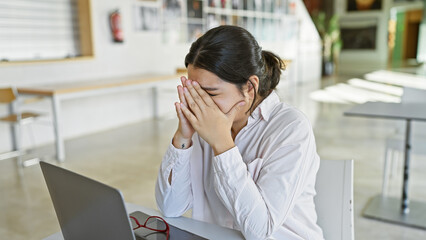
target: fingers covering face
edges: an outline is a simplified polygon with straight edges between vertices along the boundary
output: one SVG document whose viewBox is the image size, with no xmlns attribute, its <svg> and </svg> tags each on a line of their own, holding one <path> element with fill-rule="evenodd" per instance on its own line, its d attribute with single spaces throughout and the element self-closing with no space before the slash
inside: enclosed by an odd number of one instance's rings
<svg viewBox="0 0 426 240">
<path fill-rule="evenodd" d="M 186 118 L 190 122 L 193 127 L 196 127 L 197 119 L 193 113 L 184 105 L 181 102 L 180 107 L 182 108 L 180 108 Z"/>
<path fill-rule="evenodd" d="M 188 106 L 184 95 L 184 89 L 183 89 L 185 86 L 185 81 L 187 80 L 186 77 L 182 76 L 181 78 L 182 86 L 178 86 L 177 89 L 180 102 L 184 104 L 186 106 Z"/>
<path fill-rule="evenodd" d="M 189 80 L 183 77 L 181 79 L 184 86 L 178 86 L 179 96 L 182 104 L 190 110 L 194 114 L 196 118 L 200 117 L 200 114 L 204 112 L 211 107 L 217 107 L 215 103 L 209 94 L 203 89 L 201 87 L 199 83 L 195 81 Z"/>
<path fill-rule="evenodd" d="M 189 108 L 195 115 L 199 115 L 201 114 L 201 110 L 198 104 L 202 105 L 200 104 L 202 103 L 197 103 L 194 99 L 192 95 L 186 86 L 185 88 L 184 86 L 184 94 Z"/>
<path fill-rule="evenodd" d="M 189 92 L 189 93 L 194 101 L 202 111 L 203 107 L 204 108 L 205 103 L 201 96 L 200 95 L 194 87 L 195 81 L 188 80 L 187 82 L 186 80 L 186 85 Z"/>
<path fill-rule="evenodd" d="M 214 102 L 208 93 L 204 90 L 201 87 L 198 83 L 198 82 L 193 81 L 192 84 L 192 85 L 198 94 L 202 99 L 207 106 L 214 106 L 215 104 Z"/>
</svg>

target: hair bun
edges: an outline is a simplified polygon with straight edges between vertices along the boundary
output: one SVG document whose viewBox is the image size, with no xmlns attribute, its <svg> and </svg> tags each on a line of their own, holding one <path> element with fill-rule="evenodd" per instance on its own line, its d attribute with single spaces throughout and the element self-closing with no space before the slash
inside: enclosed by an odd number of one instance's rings
<svg viewBox="0 0 426 240">
<path fill-rule="evenodd" d="M 264 90 L 269 92 L 263 93 L 259 94 L 264 96 L 276 88 L 280 80 L 281 74 L 281 70 L 285 70 L 285 65 L 281 58 L 279 57 L 275 54 L 269 51 L 262 50 L 261 52 L 264 63 L 264 78 L 265 82 L 267 85 L 264 89 Z"/>
</svg>

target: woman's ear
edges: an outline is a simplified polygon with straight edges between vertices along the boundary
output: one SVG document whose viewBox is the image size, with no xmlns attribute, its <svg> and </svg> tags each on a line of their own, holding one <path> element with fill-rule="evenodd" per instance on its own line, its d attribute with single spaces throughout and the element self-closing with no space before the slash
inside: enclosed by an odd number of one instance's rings
<svg viewBox="0 0 426 240">
<path fill-rule="evenodd" d="M 254 75 L 253 75 L 249 77 L 247 84 L 247 90 L 249 94 L 249 95 L 254 97 L 255 94 L 257 94 L 259 85 L 259 80 L 258 76 Z"/>
</svg>

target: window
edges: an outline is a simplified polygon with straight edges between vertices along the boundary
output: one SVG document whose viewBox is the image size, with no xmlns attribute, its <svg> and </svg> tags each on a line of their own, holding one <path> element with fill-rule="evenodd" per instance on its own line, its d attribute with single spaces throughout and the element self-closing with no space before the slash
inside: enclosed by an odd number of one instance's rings
<svg viewBox="0 0 426 240">
<path fill-rule="evenodd" d="M 88 1 L 73 0 L 0 0 L 0 61 L 5 62 L 35 60 L 57 59 L 72 58 L 84 55 L 92 51 L 85 50 L 88 43 L 83 41 L 87 36 L 83 37 L 79 25 L 81 25 L 81 20 L 90 21 L 90 17 L 80 15 L 79 11 L 84 7 L 86 13 L 90 11 Z M 91 46 L 91 36 L 89 40 Z M 83 27 L 87 30 L 87 26 Z"/>
</svg>

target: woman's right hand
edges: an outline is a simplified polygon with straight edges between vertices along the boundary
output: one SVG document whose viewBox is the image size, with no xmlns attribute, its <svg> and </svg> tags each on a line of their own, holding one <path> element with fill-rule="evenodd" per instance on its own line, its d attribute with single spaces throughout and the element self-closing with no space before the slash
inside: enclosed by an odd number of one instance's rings
<svg viewBox="0 0 426 240">
<path fill-rule="evenodd" d="M 173 138 L 173 144 L 176 148 L 185 149 L 191 146 L 192 144 L 192 137 L 195 132 L 194 128 L 192 126 L 188 120 L 186 118 L 182 111 L 180 103 L 175 102 L 175 106 L 176 110 L 179 121 L 179 125 L 174 137 Z M 177 89 L 179 97 L 181 103 L 188 107 L 185 97 L 183 87 L 185 86 L 185 82 L 187 81 L 186 77 L 182 76 L 181 79 L 182 85 L 178 85 Z"/>
</svg>

